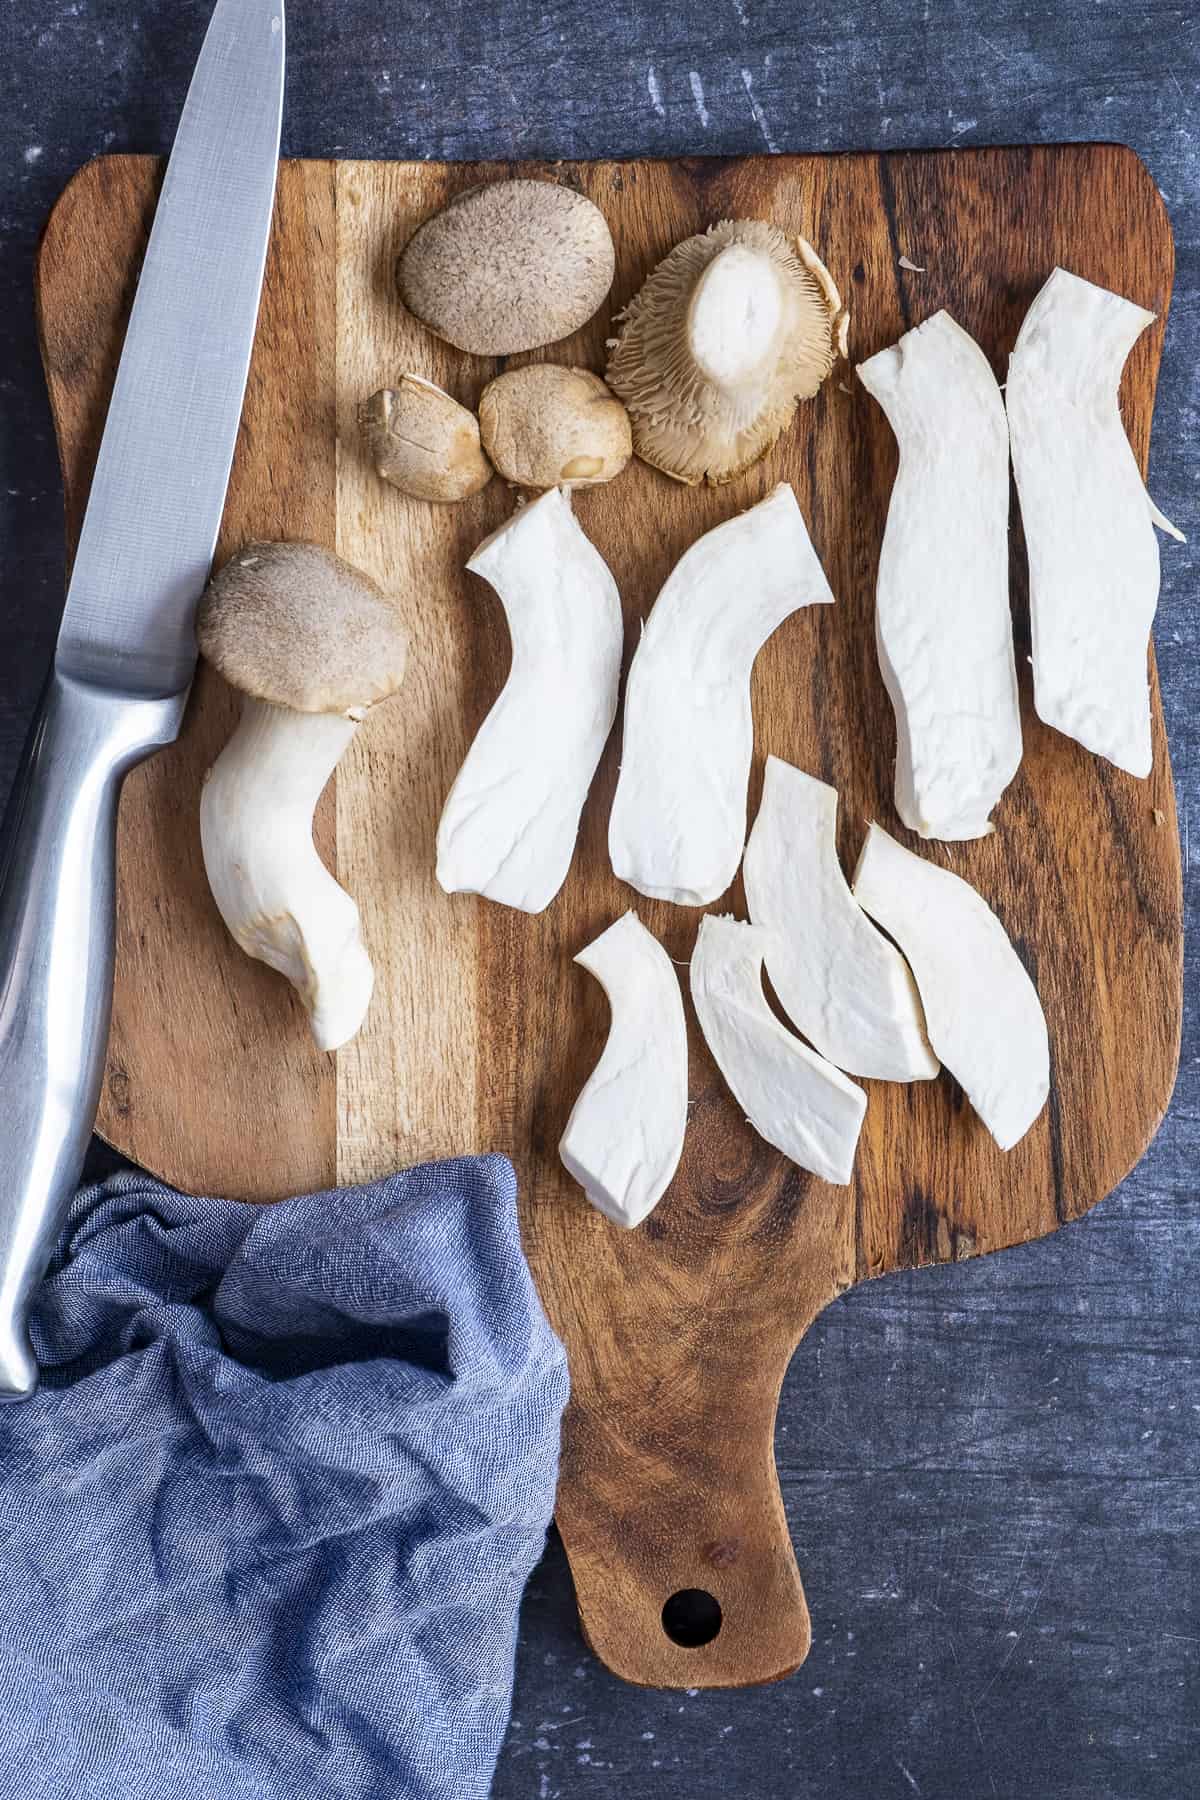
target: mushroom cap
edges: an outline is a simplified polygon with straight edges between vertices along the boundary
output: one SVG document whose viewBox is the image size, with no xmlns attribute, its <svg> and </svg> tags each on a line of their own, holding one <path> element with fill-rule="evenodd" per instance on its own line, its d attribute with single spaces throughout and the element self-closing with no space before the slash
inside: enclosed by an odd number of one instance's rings
<svg viewBox="0 0 1200 1800">
<path fill-rule="evenodd" d="M 501 374 L 485 388 L 479 402 L 479 420 L 484 447 L 501 476 L 513 483 L 532 488 L 587 485 L 608 481 L 623 470 L 632 455 L 631 424 L 626 410 L 600 377 L 589 370 L 550 364 L 533 364 Z"/>
<path fill-rule="evenodd" d="M 474 414 L 433 383 L 415 374 L 405 373 L 395 389 L 381 389 L 359 405 L 358 416 L 361 435 L 379 476 L 407 494 L 433 502 L 457 502 L 483 489 L 494 473 L 481 448 L 479 426 Z"/>
<path fill-rule="evenodd" d="M 410 311 L 437 335 L 463 351 L 486 356 L 505 355 L 540 347 L 571 335 L 599 309 L 611 286 L 616 261 L 612 238 L 604 217 L 591 201 L 574 189 L 547 180 L 515 179 L 469 188 L 419 227 L 402 252 L 396 269 L 399 294 Z"/>
<path fill-rule="evenodd" d="M 360 714 L 400 686 L 405 670 L 407 639 L 393 604 L 373 580 L 320 545 L 304 542 L 251 542 L 233 556 L 209 583 L 196 615 L 199 650 L 233 687 L 260 700 L 299 712 Z"/>
<path fill-rule="evenodd" d="M 621 316 L 621 334 L 612 342 L 606 380 L 631 413 L 635 454 L 686 484 L 727 482 L 760 459 L 791 420 L 798 400 L 815 395 L 844 343 L 847 317 L 832 277 L 808 243 L 760 220 L 725 221 L 681 243 L 657 266 Z"/>
</svg>

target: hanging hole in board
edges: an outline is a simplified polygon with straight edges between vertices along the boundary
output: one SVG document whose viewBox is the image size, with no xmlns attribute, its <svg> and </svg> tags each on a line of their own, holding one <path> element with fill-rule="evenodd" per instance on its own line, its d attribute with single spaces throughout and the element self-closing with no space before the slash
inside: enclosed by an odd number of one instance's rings
<svg viewBox="0 0 1200 1800">
<path fill-rule="evenodd" d="M 700 1647 L 713 1641 L 722 1628 L 722 1609 L 716 1597 L 705 1590 L 690 1588 L 677 1591 L 666 1602 L 662 1611 L 662 1623 L 665 1634 L 673 1643 L 686 1648 Z"/>
</svg>

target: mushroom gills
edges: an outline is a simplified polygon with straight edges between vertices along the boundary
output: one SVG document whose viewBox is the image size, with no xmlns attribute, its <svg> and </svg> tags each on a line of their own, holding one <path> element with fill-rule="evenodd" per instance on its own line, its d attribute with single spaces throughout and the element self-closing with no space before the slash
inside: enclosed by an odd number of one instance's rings
<svg viewBox="0 0 1200 1800">
<path fill-rule="evenodd" d="M 765 963 L 772 986 L 794 1026 L 829 1060 L 849 1075 L 904 1082 L 934 1078 L 940 1066 L 928 1043 L 917 988 L 902 955 L 874 926 L 851 893 L 839 863 L 836 844 L 837 790 L 774 756 L 768 756 L 760 808 L 746 848 L 743 867 L 747 905 L 754 924 L 765 928 Z"/>
<path fill-rule="evenodd" d="M 636 649 L 626 688 L 621 768 L 608 831 L 613 872 L 645 895 L 700 907 L 722 894 L 735 876 L 745 840 L 747 794 L 753 743 L 750 685 L 752 667 L 761 646 L 790 613 L 810 604 L 833 604 L 834 597 L 813 548 L 791 487 L 781 483 L 764 501 L 702 536 L 681 558 L 659 594 Z"/>
<path fill-rule="evenodd" d="M 481 544 L 466 566 L 493 586 L 504 608 L 513 647 L 509 677 L 473 742 L 446 801 L 437 833 L 437 879 L 446 892 L 472 892 L 532 914 L 542 911 L 558 893 L 572 860 L 583 805 L 616 713 L 624 630 L 619 595 L 606 564 L 575 521 L 568 496 L 556 488 L 523 508 Z"/>
<path fill-rule="evenodd" d="M 1022 742 L 1008 586 L 1008 440 L 1003 401 L 989 363 L 974 340 L 943 310 L 858 367 L 859 378 L 884 410 L 899 445 L 899 467 L 889 506 L 877 580 L 876 637 L 880 669 L 896 715 L 895 805 L 904 824 L 922 837 L 962 841 L 991 833 L 990 813 L 1020 765 Z"/>
<path fill-rule="evenodd" d="M 678 978 L 669 956 L 632 910 L 627 912 L 573 959 L 599 981 L 610 1001 L 611 1025 L 602 1056 L 577 1098 L 559 1146 L 560 1159 L 594 1206 L 618 1226 L 637 1227 L 657 1205 L 677 1171 L 684 1143 L 688 1102 L 687 1031 Z"/>
<path fill-rule="evenodd" d="M 970 884 L 950 871 L 912 853 L 872 823 L 858 863 L 852 890 L 858 902 L 899 945 L 912 969 L 922 1001 L 929 1041 L 1003 1151 L 1012 1149 L 1043 1111 L 1049 1093 L 1049 1049 L 1045 1018 L 1036 989 L 997 916 Z"/>
<path fill-rule="evenodd" d="M 327 871 L 312 842 L 312 818 L 317 799 L 357 728 L 356 720 L 334 714 L 302 713 L 247 697 L 238 726 L 204 781 L 200 811 L 202 852 L 213 898 L 232 937 L 247 954 L 283 974 L 294 986 L 308 1014 L 317 1047 L 333 1051 L 354 1036 L 364 1019 L 373 989 L 373 969 L 361 937 L 357 905 Z"/>
<path fill-rule="evenodd" d="M 1182 536 L 1151 503 L 1120 418 L 1118 395 L 1123 365 L 1138 336 L 1155 320 L 1152 312 L 1057 267 L 1027 312 L 1010 358 L 1006 397 L 1014 469 L 1028 556 L 1035 706 L 1040 719 L 1136 777 L 1146 777 L 1153 766 L 1147 646 L 1159 594 L 1160 563 L 1155 524 L 1180 540 Z"/>
<path fill-rule="evenodd" d="M 863 1090 L 789 1032 L 768 1007 L 761 983 L 767 934 L 760 928 L 734 919 L 709 914 L 702 919 L 690 971 L 692 997 L 705 1040 L 724 1079 L 752 1125 L 765 1140 L 798 1165 L 834 1185 L 846 1185 L 850 1181 L 867 1098 Z"/>
<path fill-rule="evenodd" d="M 656 267 L 619 319 L 619 335 L 611 341 L 606 380 L 631 413 L 634 453 L 680 482 L 721 484 L 734 478 L 764 455 L 792 420 L 798 400 L 814 396 L 845 346 L 848 319 L 831 276 L 809 244 L 757 219 L 725 221 L 678 244 Z"/>
</svg>

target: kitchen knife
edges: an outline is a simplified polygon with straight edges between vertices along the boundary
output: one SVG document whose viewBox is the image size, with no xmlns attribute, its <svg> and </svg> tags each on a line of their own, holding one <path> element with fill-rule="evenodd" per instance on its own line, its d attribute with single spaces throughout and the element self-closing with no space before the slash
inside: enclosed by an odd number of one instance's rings
<svg viewBox="0 0 1200 1800">
<path fill-rule="evenodd" d="M 27 1314 L 82 1167 L 98 1102 L 112 1004 L 116 818 L 120 786 L 128 770 L 178 735 L 195 661 L 193 611 L 207 579 L 223 510 L 257 319 L 278 164 L 284 72 L 284 0 L 219 0 L 204 41 L 168 164 L 130 318 L 69 586 L 54 663 L 0 832 L 0 1399 L 22 1399 L 34 1390 L 38 1373 L 27 1332 Z"/>
</svg>

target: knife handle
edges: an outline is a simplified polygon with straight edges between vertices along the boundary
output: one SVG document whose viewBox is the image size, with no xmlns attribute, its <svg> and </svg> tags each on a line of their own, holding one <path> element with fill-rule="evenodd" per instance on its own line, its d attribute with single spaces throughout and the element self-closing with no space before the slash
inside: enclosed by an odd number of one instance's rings
<svg viewBox="0 0 1200 1800">
<path fill-rule="evenodd" d="M 114 951 L 116 818 L 121 783 L 128 769 L 177 737 L 187 696 L 149 698 L 103 689 L 55 672 L 49 680 L 0 829 L 0 1401 L 26 1398 L 37 1385 L 37 1366 L 29 1341 L 26 1317 L 84 1163 L 99 1097 L 111 1013 Z"/>
</svg>

